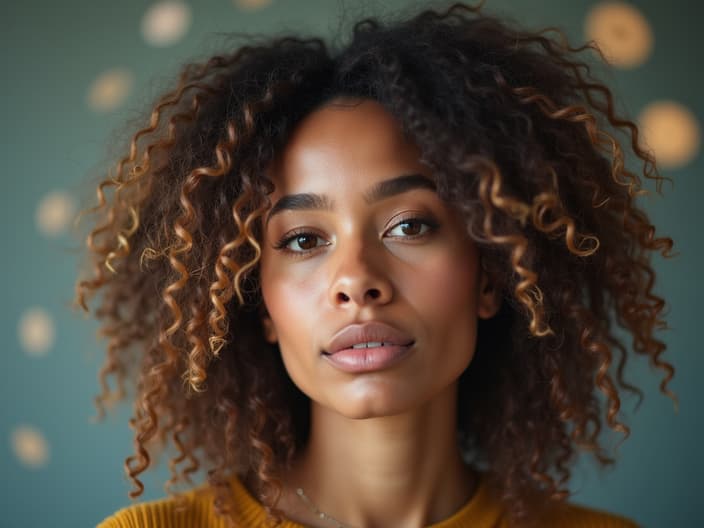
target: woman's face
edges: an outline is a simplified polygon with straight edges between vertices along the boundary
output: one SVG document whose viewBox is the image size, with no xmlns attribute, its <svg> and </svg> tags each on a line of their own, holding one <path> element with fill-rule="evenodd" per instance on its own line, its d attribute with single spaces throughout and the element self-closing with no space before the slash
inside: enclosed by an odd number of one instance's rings
<svg viewBox="0 0 704 528">
<path fill-rule="evenodd" d="M 477 317 L 491 317 L 498 308 L 498 300 L 480 271 L 477 248 L 468 237 L 461 217 L 436 195 L 429 169 L 418 161 L 420 150 L 405 140 L 395 119 L 376 101 L 366 100 L 353 106 L 338 99 L 309 115 L 301 123 L 269 172 L 276 189 L 271 196 L 273 206 L 266 216 L 261 261 L 261 288 L 268 316 L 264 321 L 268 341 L 278 341 L 285 366 L 294 383 L 315 402 L 352 419 L 397 414 L 419 406 L 455 382 L 474 356 Z"/>
</svg>

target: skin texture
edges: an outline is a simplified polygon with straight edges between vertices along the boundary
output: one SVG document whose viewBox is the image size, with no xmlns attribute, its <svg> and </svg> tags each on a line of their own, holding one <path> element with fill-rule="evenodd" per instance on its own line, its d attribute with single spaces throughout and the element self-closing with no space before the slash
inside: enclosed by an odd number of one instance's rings
<svg viewBox="0 0 704 528">
<path fill-rule="evenodd" d="M 316 519 L 291 492 L 300 485 L 319 508 L 351 526 L 425 526 L 449 517 L 468 501 L 476 490 L 473 473 L 461 460 L 456 441 L 457 379 L 470 363 L 475 350 L 477 318 L 492 318 L 501 302 L 479 263 L 479 254 L 458 214 L 427 187 L 414 188 L 370 203 L 364 196 L 375 184 L 404 175 L 420 174 L 432 181 L 430 170 L 419 161 L 420 150 L 405 139 L 395 119 L 377 101 L 337 99 L 310 114 L 302 121 L 268 174 L 275 185 L 272 205 L 288 194 L 311 193 L 325 196 L 326 208 L 283 210 L 269 218 L 264 231 L 261 261 L 261 287 L 267 314 L 263 321 L 268 341 L 278 343 L 287 371 L 296 385 L 311 398 L 311 431 L 309 443 L 286 476 L 281 508 L 289 518 L 315 526 L 330 526 L 329 522 Z M 380 321 L 411 335 L 415 343 L 407 357 L 388 369 L 354 374 L 336 369 L 322 354 L 335 333 L 349 324 Z"/>
</svg>

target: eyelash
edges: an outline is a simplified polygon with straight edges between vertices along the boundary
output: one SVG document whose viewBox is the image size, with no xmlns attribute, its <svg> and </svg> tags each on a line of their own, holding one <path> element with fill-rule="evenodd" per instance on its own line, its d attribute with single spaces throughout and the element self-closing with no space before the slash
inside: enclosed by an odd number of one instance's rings
<svg viewBox="0 0 704 528">
<path fill-rule="evenodd" d="M 294 240 L 302 236 L 310 236 L 318 238 L 323 238 L 316 234 L 303 228 L 286 234 L 273 246 L 275 250 L 280 250 L 293 256 L 299 256 L 304 255 L 322 246 L 317 246 L 311 249 L 299 251 L 289 249 L 287 246 Z"/>
<path fill-rule="evenodd" d="M 289 254 L 294 257 L 302 257 L 330 243 L 322 244 L 310 249 L 298 251 L 299 250 L 292 250 L 287 247 L 292 241 L 302 236 L 310 236 L 318 238 L 322 238 L 321 236 L 304 228 L 300 228 L 284 235 L 279 241 L 274 244 L 274 249 L 282 251 Z M 437 222 L 429 218 L 411 216 L 400 220 L 388 229 L 385 234 L 389 232 L 403 224 L 416 223 L 420 223 L 428 227 L 424 232 L 413 235 L 401 236 L 392 236 L 391 238 L 397 239 L 412 240 L 426 236 L 435 231 L 440 226 Z"/>
<path fill-rule="evenodd" d="M 439 226 L 437 222 L 429 218 L 417 217 L 409 216 L 409 217 L 401 219 L 385 232 L 387 233 L 404 224 L 419 223 L 428 227 L 428 229 L 421 233 L 413 235 L 398 236 L 394 236 L 391 238 L 401 238 L 406 240 L 410 240 L 423 237 L 436 230 Z"/>
</svg>

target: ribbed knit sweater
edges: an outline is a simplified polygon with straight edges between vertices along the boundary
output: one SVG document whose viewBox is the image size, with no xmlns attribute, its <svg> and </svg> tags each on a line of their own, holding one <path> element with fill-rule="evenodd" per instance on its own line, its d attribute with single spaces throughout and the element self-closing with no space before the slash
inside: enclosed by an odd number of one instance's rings
<svg viewBox="0 0 704 528">
<path fill-rule="evenodd" d="M 100 523 L 97 528 L 227 528 L 225 519 L 218 517 L 212 505 L 213 496 L 207 489 L 205 485 L 186 493 L 189 500 L 188 510 L 179 512 L 175 511 L 175 502 L 172 498 L 134 504 L 117 512 Z M 485 483 L 485 479 L 480 478 L 477 490 L 468 503 L 450 517 L 438 523 L 433 524 L 430 528 L 510 528 L 506 516 L 499 502 L 490 492 Z M 538 525 L 545 528 L 638 528 L 637 524 L 624 517 L 586 507 L 568 503 L 556 503 Z M 233 478 L 231 486 L 237 510 L 235 517 L 242 528 L 266 528 L 266 514 L 262 505 L 255 500 L 239 480 Z M 280 528 L 306 528 L 301 524 L 286 520 Z"/>
</svg>

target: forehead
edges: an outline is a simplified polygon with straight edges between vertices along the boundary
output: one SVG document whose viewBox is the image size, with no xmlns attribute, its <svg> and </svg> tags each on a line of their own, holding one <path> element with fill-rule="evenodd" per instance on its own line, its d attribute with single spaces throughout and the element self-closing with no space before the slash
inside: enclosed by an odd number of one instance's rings
<svg viewBox="0 0 704 528">
<path fill-rule="evenodd" d="M 401 127 L 394 117 L 378 102 L 366 99 L 337 98 L 305 117 L 294 131 L 286 146 L 272 165 L 269 175 L 275 185 L 275 194 L 284 194 L 307 188 L 338 188 L 351 182 L 372 184 L 376 181 L 393 177 L 410 170 L 428 175 L 428 168 L 419 162 L 420 151 L 417 146 L 405 138 Z"/>
</svg>

